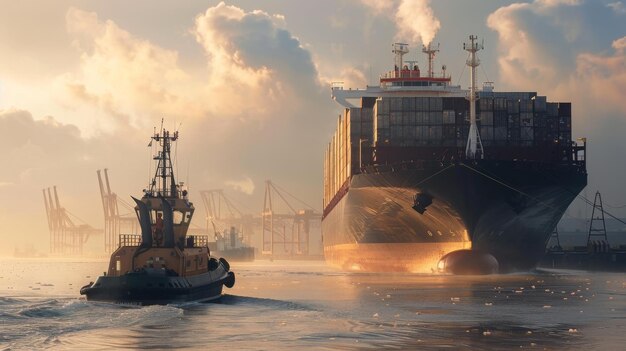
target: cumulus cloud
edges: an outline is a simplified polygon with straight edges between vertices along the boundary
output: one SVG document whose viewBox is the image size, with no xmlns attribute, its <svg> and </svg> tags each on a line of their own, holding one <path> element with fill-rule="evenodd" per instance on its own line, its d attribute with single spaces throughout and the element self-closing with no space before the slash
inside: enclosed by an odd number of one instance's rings
<svg viewBox="0 0 626 351">
<path fill-rule="evenodd" d="M 618 2 L 615 2 L 607 4 L 607 7 L 611 8 L 615 13 L 620 14 L 626 14 L 626 6 L 620 1 L 616 1 Z"/>
<path fill-rule="evenodd" d="M 321 87 L 317 83 L 317 72 L 310 53 L 304 49 L 300 40 L 284 29 L 285 21 L 283 15 L 272 15 L 258 10 L 247 12 L 235 6 L 230 6 L 222 2 L 196 17 L 193 32 L 198 42 L 204 47 L 209 59 L 209 90 L 219 91 L 222 98 L 213 101 L 223 112 L 236 110 L 237 112 L 254 110 L 258 114 L 276 103 L 299 99 L 302 93 L 312 93 Z"/>
<path fill-rule="evenodd" d="M 563 47 L 564 38 L 574 33 L 557 26 L 558 10 L 554 8 L 559 1 L 536 0 L 535 3 L 516 3 L 500 8 L 490 15 L 487 20 L 487 25 L 498 33 L 501 53 L 498 60 L 502 82 L 513 84 L 518 88 L 531 89 L 539 82 L 559 82 L 558 77 L 562 77 L 568 65 L 557 65 L 560 57 L 566 56 L 569 48 L 563 52 L 563 56 L 556 54 Z M 539 31 L 545 31 L 546 36 L 551 38 L 552 43 L 542 40 Z M 551 11 L 537 4 L 552 7 Z M 552 86 L 555 83 L 548 83 Z"/>
<path fill-rule="evenodd" d="M 310 54 L 292 34 L 286 30 L 284 17 L 259 11 L 246 12 L 238 7 L 226 5 L 222 2 L 197 16 L 191 32 L 206 54 L 206 71 L 202 74 L 191 74 L 180 65 L 177 51 L 161 47 L 146 39 L 140 38 L 121 28 L 113 21 L 100 19 L 97 14 L 74 8 L 69 9 L 66 16 L 67 31 L 75 38 L 75 46 L 80 53 L 81 61 L 79 69 L 61 76 L 58 84 L 63 86 L 66 94 L 66 105 L 90 106 L 112 118 L 118 127 L 148 127 L 163 116 L 179 116 L 184 113 L 185 117 L 197 120 L 234 119 L 263 120 L 275 116 L 273 106 L 284 101 L 286 106 L 294 106 L 302 93 L 310 93 L 319 88 L 316 69 Z M 216 122 L 216 126 L 228 127 L 228 123 Z"/>
<path fill-rule="evenodd" d="M 367 80 L 364 73 L 360 70 L 354 67 L 348 67 L 343 69 L 341 73 L 342 81 L 346 87 L 353 87 L 358 88 L 363 87 L 367 84 Z"/>
<path fill-rule="evenodd" d="M 624 66 L 623 37 L 609 43 L 615 51 L 614 56 L 588 51 L 599 44 L 595 41 L 589 41 L 584 33 L 596 31 L 600 28 L 607 28 L 607 33 L 594 33 L 593 37 L 608 37 L 614 27 L 611 21 L 605 16 L 611 12 L 605 5 L 596 3 L 586 3 L 578 1 L 536 0 L 534 3 L 515 3 L 498 9 L 488 17 L 487 25 L 498 33 L 500 52 L 498 60 L 501 81 L 506 88 L 536 90 L 538 85 L 562 98 L 569 98 L 576 94 L 593 94 L 589 91 L 590 83 L 601 82 L 606 87 L 600 90 L 604 100 L 611 99 L 613 106 L 622 106 L 621 99 L 610 96 L 626 88 L 623 80 Z M 566 6 L 569 11 L 563 11 Z"/>
<path fill-rule="evenodd" d="M 626 36 L 625 36 L 612 42 L 612 46 L 614 50 L 614 54 L 601 55 L 590 53 L 581 53 L 577 58 L 577 69 L 573 84 L 581 84 L 584 89 L 586 94 L 592 95 L 596 101 L 601 102 L 602 105 L 608 108 L 613 107 L 621 113 L 626 115 L 626 103 L 622 92 L 626 91 Z"/>
<path fill-rule="evenodd" d="M 164 115 L 177 115 L 183 110 L 193 116 L 201 115 L 204 109 L 196 92 L 199 85 L 178 66 L 178 53 L 158 46 L 147 40 L 134 36 L 109 20 L 103 21 L 94 13 L 70 7 L 66 15 L 66 24 L 68 32 L 76 38 L 75 44 L 80 53 L 81 61 L 78 71 L 63 75 L 59 79 L 59 84 L 65 85 L 65 91 L 73 101 L 90 105 L 106 112 L 117 122 L 118 126 L 126 127 L 130 121 L 133 126 L 144 127 L 151 125 L 146 121 L 153 121 Z"/>
</svg>

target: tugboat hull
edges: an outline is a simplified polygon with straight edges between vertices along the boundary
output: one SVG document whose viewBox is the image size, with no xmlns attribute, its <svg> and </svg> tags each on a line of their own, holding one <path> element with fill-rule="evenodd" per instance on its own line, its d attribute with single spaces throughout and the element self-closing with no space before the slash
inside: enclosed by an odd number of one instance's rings
<svg viewBox="0 0 626 351">
<path fill-rule="evenodd" d="M 209 301 L 219 299 L 222 295 L 223 286 L 233 286 L 235 277 L 234 273 L 227 271 L 221 264 L 216 270 L 188 277 L 168 276 L 165 271 L 157 270 L 144 270 L 129 273 L 119 276 L 101 276 L 94 282 L 81 288 L 80 295 L 85 295 L 88 301 L 98 301 L 122 304 L 143 305 L 167 304 L 176 303 Z"/>
</svg>

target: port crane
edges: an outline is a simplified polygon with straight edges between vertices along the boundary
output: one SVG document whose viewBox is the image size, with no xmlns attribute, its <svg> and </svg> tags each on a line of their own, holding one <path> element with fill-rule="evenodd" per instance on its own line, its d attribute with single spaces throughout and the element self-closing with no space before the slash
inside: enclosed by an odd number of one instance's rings
<svg viewBox="0 0 626 351">
<path fill-rule="evenodd" d="M 118 248 L 118 239 L 121 234 L 137 234 L 137 218 L 133 206 L 118 197 L 116 193 L 112 192 L 109 180 L 108 169 L 103 169 L 104 181 L 102 175 L 101 170 L 97 170 L 97 174 L 102 203 L 104 214 L 104 251 L 109 254 Z M 120 208 L 126 211 L 121 213 Z"/>
<path fill-rule="evenodd" d="M 43 189 L 43 195 L 50 237 L 50 252 L 53 254 L 71 254 L 82 255 L 84 246 L 91 235 L 97 235 L 102 233 L 102 229 L 97 229 L 88 224 L 62 206 L 59 198 L 56 186 L 55 187 Z"/>
<path fill-rule="evenodd" d="M 310 243 L 311 229 L 315 226 L 319 227 L 321 223 L 321 213 L 297 198 L 275 184 L 270 180 L 265 181 L 265 193 L 263 209 L 261 216 L 262 220 L 263 239 L 262 254 L 271 257 L 287 257 L 308 256 L 310 252 Z M 304 205 L 307 209 L 297 209 L 288 201 L 288 197 Z"/>
</svg>

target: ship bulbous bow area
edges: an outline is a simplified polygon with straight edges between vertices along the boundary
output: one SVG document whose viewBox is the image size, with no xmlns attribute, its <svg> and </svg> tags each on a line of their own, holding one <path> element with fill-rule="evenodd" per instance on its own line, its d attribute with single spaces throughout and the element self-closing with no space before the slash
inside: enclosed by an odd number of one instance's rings
<svg viewBox="0 0 626 351">
<path fill-rule="evenodd" d="M 499 273 L 499 265 L 497 259 L 492 255 L 488 253 L 466 249 L 451 252 L 443 256 L 438 263 L 438 272 L 457 275 L 482 275 L 495 274 Z"/>
</svg>

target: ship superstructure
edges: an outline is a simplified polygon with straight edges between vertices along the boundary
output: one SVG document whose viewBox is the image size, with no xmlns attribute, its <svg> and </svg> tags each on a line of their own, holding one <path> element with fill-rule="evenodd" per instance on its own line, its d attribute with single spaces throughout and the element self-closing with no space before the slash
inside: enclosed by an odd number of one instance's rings
<svg viewBox="0 0 626 351">
<path fill-rule="evenodd" d="M 532 268 L 540 258 L 552 230 L 573 199 L 586 184 L 585 146 L 571 141 L 571 103 L 552 103 L 535 92 L 495 92 L 492 83 L 486 82 L 481 89 L 477 88 L 475 69 L 479 63 L 476 53 L 483 47 L 474 35 L 464 47 L 470 54 L 471 81 L 469 90 L 453 85 L 443 65 L 441 74 L 433 72 L 433 60 L 437 50 L 428 45 L 422 51 L 428 55 L 429 70 L 423 75 L 416 63 L 402 60 L 408 49 L 407 43 L 393 44 L 394 68 L 380 77 L 380 84 L 362 89 L 345 89 L 339 86 L 332 86 L 332 97 L 345 108 L 337 123 L 337 129 L 324 154 L 323 238 L 327 262 L 346 268 L 373 270 L 430 271 L 435 269 L 439 258 L 452 251 L 469 248 L 494 255 L 503 271 Z"/>
</svg>

